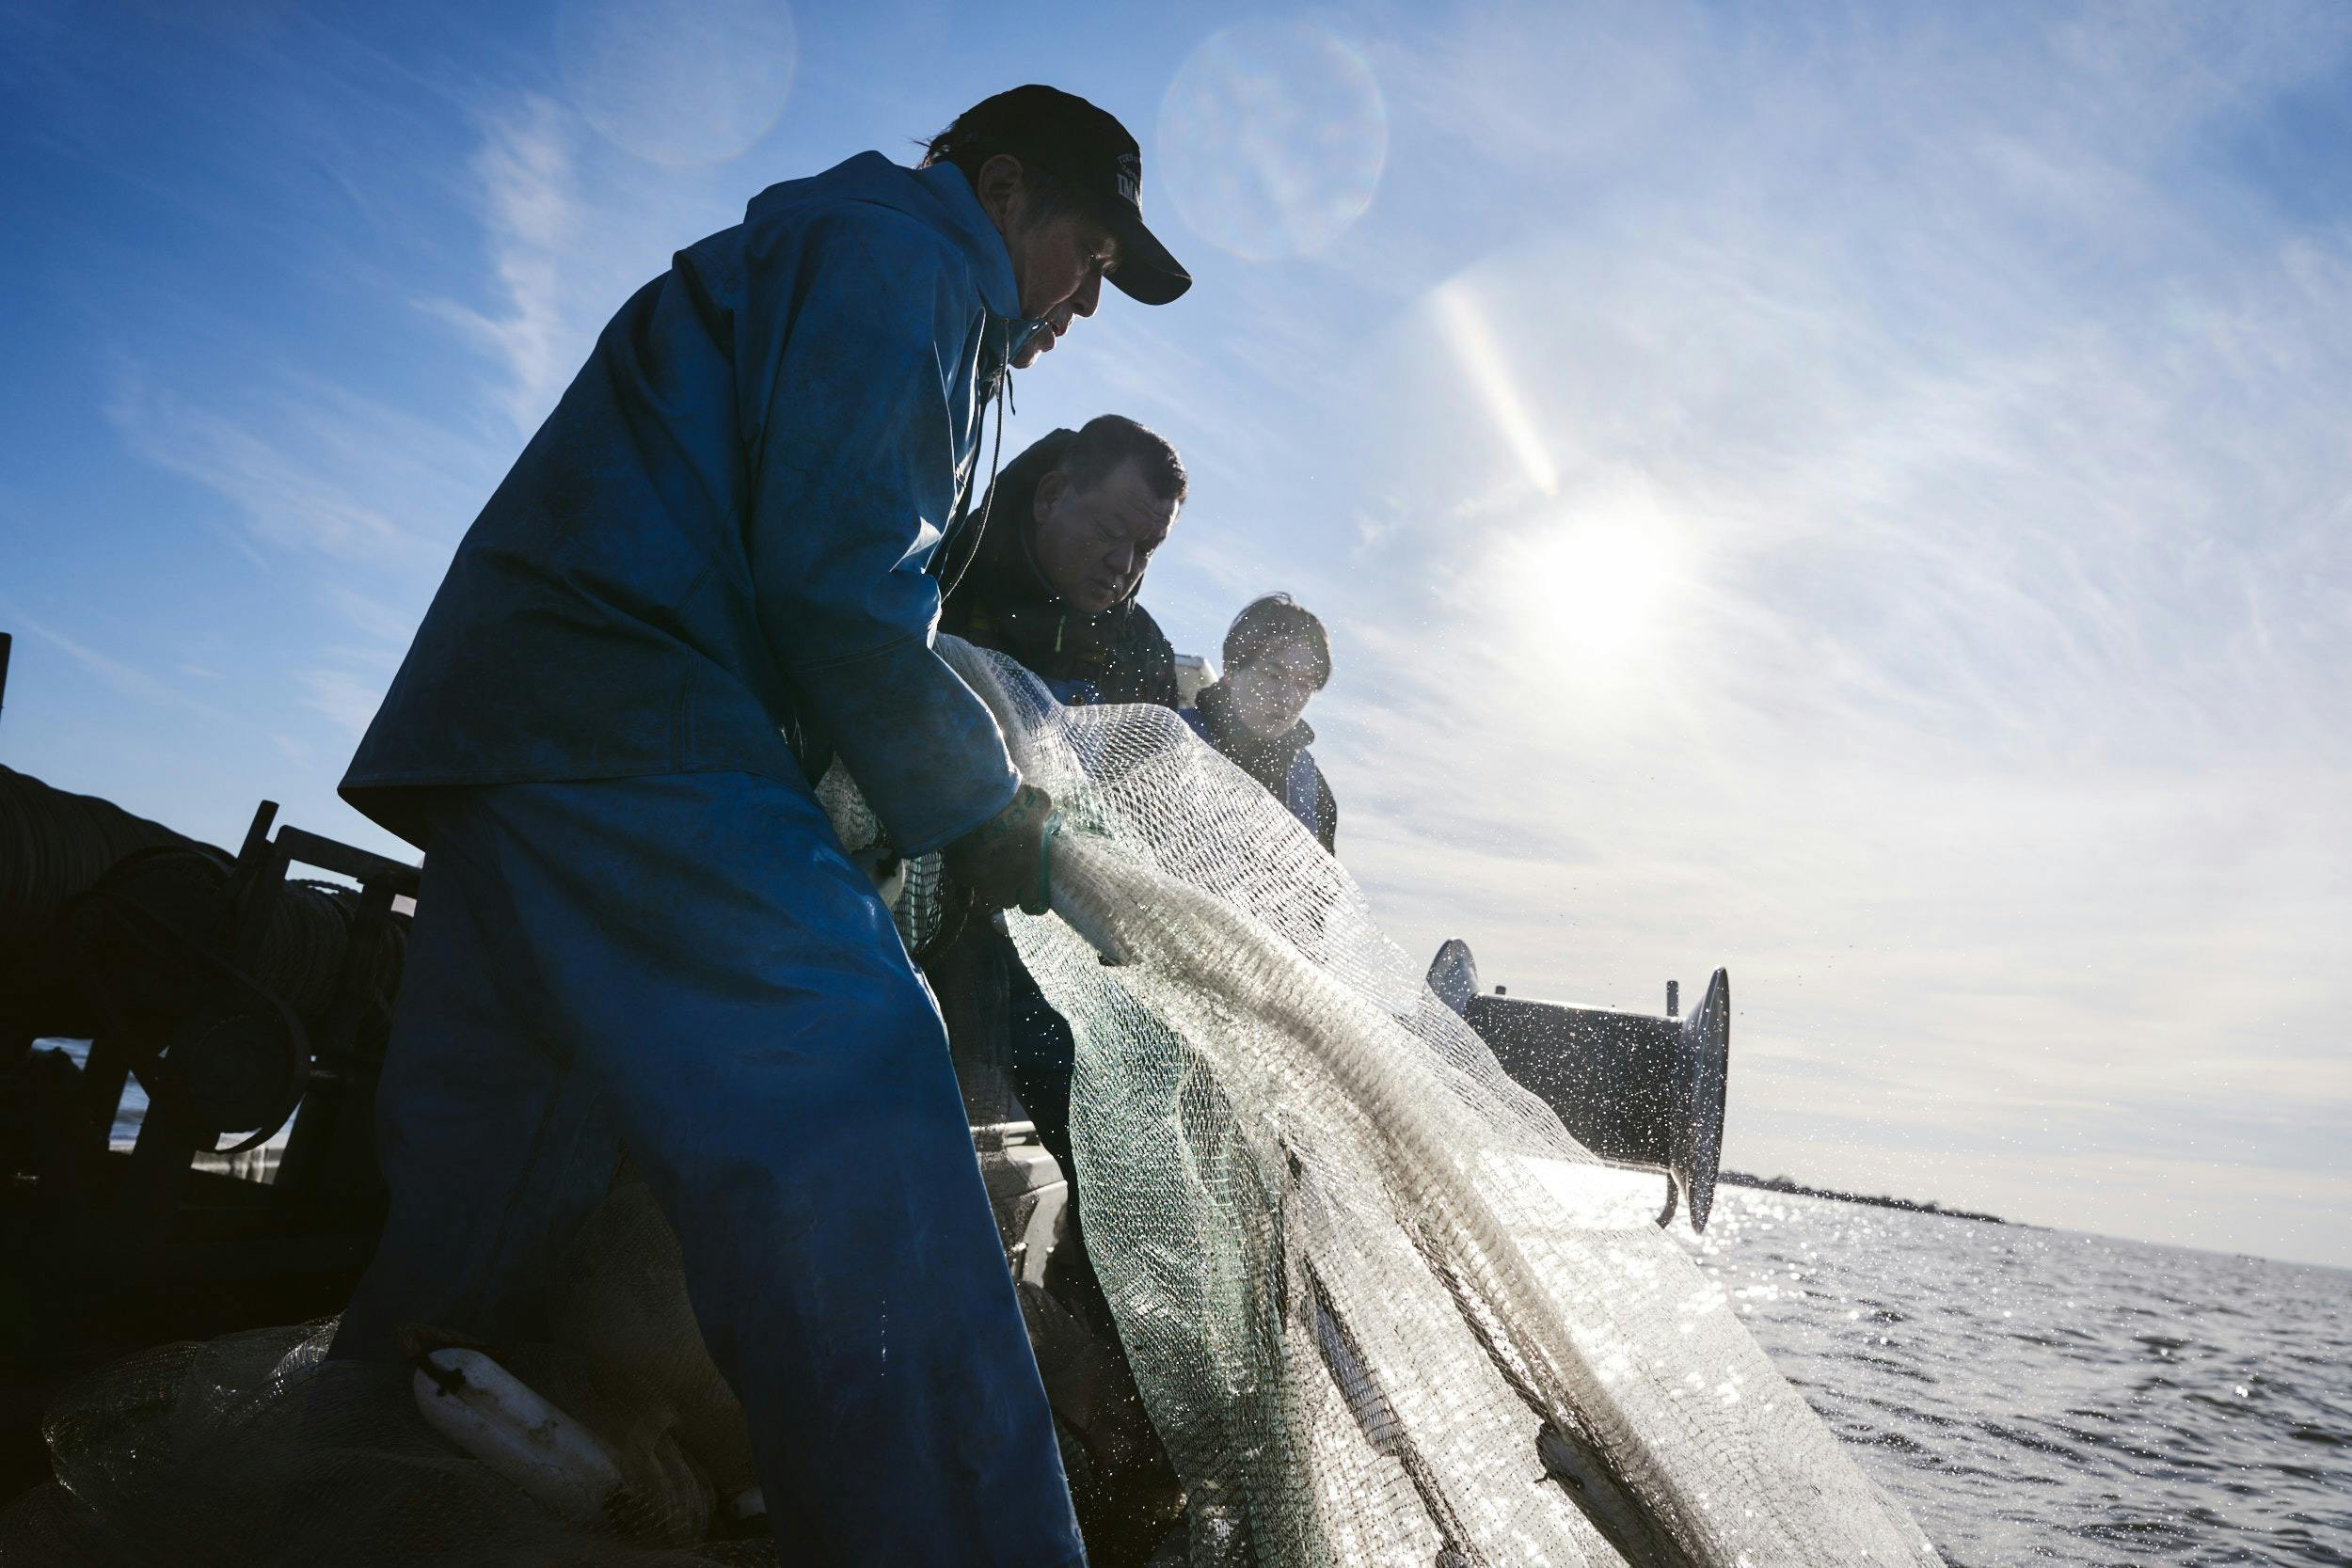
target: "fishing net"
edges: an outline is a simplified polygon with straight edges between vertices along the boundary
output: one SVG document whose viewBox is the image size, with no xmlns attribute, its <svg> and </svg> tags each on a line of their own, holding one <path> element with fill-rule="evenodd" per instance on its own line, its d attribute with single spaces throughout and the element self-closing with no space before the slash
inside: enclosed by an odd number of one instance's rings
<svg viewBox="0 0 2352 1568">
<path fill-rule="evenodd" d="M 1377 928 L 1356 885 L 1278 803 L 1160 708 L 1063 708 L 1014 664 L 942 640 L 960 671 L 993 707 L 1024 773 L 1054 793 L 1066 820 L 1054 858 L 1055 916 L 1009 920 L 1022 960 L 1075 1032 L 1073 1142 L 1088 1246 L 1136 1384 L 1184 1487 L 1193 1565 L 1781 1565 L 1935 1560 L 1916 1528 L 1871 1486 L 1735 1319 L 1726 1298 L 1653 1223 L 1650 1187 L 1598 1164 L 1518 1085 Z M 633 1510 L 569 1526 L 421 1426 L 404 1372 L 321 1361 L 322 1331 L 282 1330 L 152 1353 L 91 1380 L 52 1412 L 47 1430 L 60 1481 L 0 1523 L 0 1560 L 45 1562 L 618 1564 L 801 1560 L 767 1541 L 701 1545 L 745 1465 L 740 1423 L 695 1334 L 668 1227 L 626 1176 L 559 1283 L 558 1342 L 512 1358 L 513 1370 L 628 1458 Z"/>
<path fill-rule="evenodd" d="M 960 654 L 964 675 L 994 706 L 1024 774 L 1054 794 L 1068 823 L 1054 858 L 1054 917 L 1010 919 L 1024 963 L 1074 1028 L 1073 1140 L 1089 1244 L 1138 1384 L 1186 1489 L 1192 1562 L 1278 1564 L 1887 1563 L 1934 1560 L 1915 1524 L 1877 1492 L 1738 1322 L 1726 1297 L 1653 1222 L 1649 1190 L 1599 1164 L 1425 986 L 1419 967 L 1381 934 L 1355 883 L 1279 804 L 1160 708 L 1057 706 L 1038 683 L 1001 659 Z"/>
</svg>

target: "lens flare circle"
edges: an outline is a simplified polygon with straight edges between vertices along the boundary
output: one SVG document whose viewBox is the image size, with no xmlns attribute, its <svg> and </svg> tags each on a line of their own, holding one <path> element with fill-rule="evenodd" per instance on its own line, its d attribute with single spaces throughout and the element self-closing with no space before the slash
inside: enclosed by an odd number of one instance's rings
<svg viewBox="0 0 2352 1568">
<path fill-rule="evenodd" d="M 782 0 L 563 0 L 556 16 L 556 61 L 576 107 L 593 128 L 620 148 L 660 165 L 681 166 L 723 162 L 741 154 L 771 129 L 784 111 L 797 66 L 797 35 L 790 9 Z"/>
<path fill-rule="evenodd" d="M 1389 119 L 1377 81 L 1363 56 L 1329 30 L 1304 21 L 1256 20 L 1225 27 L 1195 48 L 1179 69 L 1160 105 L 1157 140 L 1168 195 L 1186 224 L 1213 244 L 1246 260 L 1265 261 L 1315 253 L 1327 247 L 1369 209 L 1385 166 Z"/>
</svg>

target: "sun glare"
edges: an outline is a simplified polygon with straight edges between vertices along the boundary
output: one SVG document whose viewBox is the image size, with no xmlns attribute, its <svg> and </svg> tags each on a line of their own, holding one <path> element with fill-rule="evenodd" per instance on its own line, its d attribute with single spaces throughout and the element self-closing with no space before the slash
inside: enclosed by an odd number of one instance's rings
<svg viewBox="0 0 2352 1568">
<path fill-rule="evenodd" d="M 1585 510 L 1547 524 L 1506 549 L 1497 567 L 1508 575 L 1537 637 L 1589 657 L 1628 652 L 1650 633 L 1676 578 L 1674 554 L 1667 526 L 1649 506 L 1624 506 Z"/>
</svg>

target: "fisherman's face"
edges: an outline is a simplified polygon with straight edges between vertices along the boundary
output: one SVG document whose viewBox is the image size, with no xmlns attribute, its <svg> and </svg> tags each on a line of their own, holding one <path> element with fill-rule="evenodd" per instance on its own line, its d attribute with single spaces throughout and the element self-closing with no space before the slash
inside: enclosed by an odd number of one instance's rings
<svg viewBox="0 0 2352 1568">
<path fill-rule="evenodd" d="M 1226 674 L 1225 683 L 1231 691 L 1232 712 L 1245 728 L 1261 738 L 1270 739 L 1285 734 L 1298 722 L 1317 689 L 1317 662 L 1311 650 L 1293 644 L 1275 647 L 1251 662 L 1237 666 Z"/>
<path fill-rule="evenodd" d="M 1040 568 L 1053 591 L 1081 613 L 1097 614 L 1125 599 L 1139 584 L 1152 552 L 1165 541 L 1177 516 L 1177 501 L 1152 494 L 1138 464 L 1129 460 L 1089 488 L 1079 488 L 1058 469 L 1040 479 L 1032 510 L 1035 525 L 1031 546 Z"/>
<path fill-rule="evenodd" d="M 1052 349 L 1076 318 L 1093 315 L 1099 303 L 1104 277 L 1117 265 L 1117 244 L 1105 228 L 1079 212 L 1066 211 L 1007 233 L 1024 317 L 1045 321 L 1048 330 L 1037 333 L 1014 355 L 1014 367 L 1025 369 Z"/>
<path fill-rule="evenodd" d="M 1091 316 L 1099 303 L 1104 277 L 1116 270 L 1119 261 L 1117 241 L 1104 225 L 1082 211 L 1069 208 L 1041 217 L 1019 160 L 1002 154 L 984 164 L 976 189 L 1004 240 L 1012 265 L 1022 316 L 1047 324 L 1015 351 L 1012 366 L 1025 369 L 1053 348 L 1077 317 Z"/>
</svg>

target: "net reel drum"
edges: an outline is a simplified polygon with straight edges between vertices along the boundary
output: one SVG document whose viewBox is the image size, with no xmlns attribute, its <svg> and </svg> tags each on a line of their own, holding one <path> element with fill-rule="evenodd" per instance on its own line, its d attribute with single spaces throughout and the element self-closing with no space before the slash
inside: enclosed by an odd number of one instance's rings
<svg viewBox="0 0 2352 1568">
<path fill-rule="evenodd" d="M 1572 1136 L 1610 1165 L 1665 1174 L 1669 1184 L 1658 1224 L 1668 1225 L 1680 1206 L 1696 1232 L 1705 1231 L 1719 1171 L 1726 1098 L 1729 1037 L 1728 977 L 1724 969 L 1715 969 L 1696 1011 L 1678 1017 L 1678 985 L 1669 981 L 1666 1012 L 1658 1016 L 1509 996 L 1501 987 L 1483 992 L 1468 943 L 1454 938 L 1440 946 L 1427 975 L 1431 989 L 1480 1036 L 1510 1076 L 1554 1109 Z"/>
</svg>

